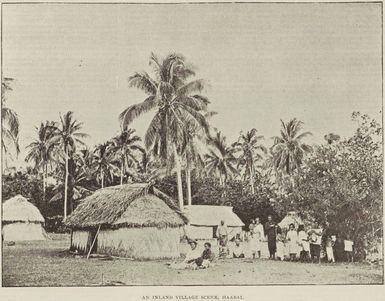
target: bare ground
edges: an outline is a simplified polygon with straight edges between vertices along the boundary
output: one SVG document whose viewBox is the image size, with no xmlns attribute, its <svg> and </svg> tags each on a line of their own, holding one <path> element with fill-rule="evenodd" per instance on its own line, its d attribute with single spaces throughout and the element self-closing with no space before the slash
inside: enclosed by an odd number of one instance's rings
<svg viewBox="0 0 385 301">
<path fill-rule="evenodd" d="M 166 265 L 167 261 L 136 261 L 116 259 L 112 260 L 105 260 L 94 258 L 88 260 L 83 257 L 69 255 L 67 250 L 69 243 L 68 236 L 55 235 L 53 240 L 42 242 L 25 242 L 10 246 L 3 244 L 3 271 L 2 276 L 3 286 L 89 286 L 122 284 L 127 285 L 247 285 L 288 284 L 379 284 L 383 283 L 383 268 L 378 266 L 371 266 L 357 263 L 353 264 L 309 264 L 271 261 L 262 259 L 253 261 L 245 259 L 235 260 L 219 260 L 215 266 L 205 270 L 184 270 L 180 271 L 171 269 Z"/>
</svg>

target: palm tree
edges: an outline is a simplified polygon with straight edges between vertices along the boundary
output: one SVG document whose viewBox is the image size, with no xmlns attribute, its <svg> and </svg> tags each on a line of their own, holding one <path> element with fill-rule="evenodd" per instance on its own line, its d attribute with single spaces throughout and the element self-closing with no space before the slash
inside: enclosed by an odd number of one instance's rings
<svg viewBox="0 0 385 301">
<path fill-rule="evenodd" d="M 234 154 L 236 150 L 232 146 L 227 146 L 225 137 L 219 131 L 216 135 L 209 140 L 211 147 L 208 154 L 206 154 L 206 166 L 207 174 L 209 175 L 218 176 L 221 187 L 225 187 L 227 180 L 231 178 L 238 173 L 237 168 L 236 170 L 237 159 Z"/>
<path fill-rule="evenodd" d="M 46 192 L 48 171 L 48 165 L 54 161 L 54 154 L 56 145 L 53 140 L 55 133 L 55 122 L 46 121 L 46 123 L 41 123 L 39 128 L 36 128 L 38 134 L 38 138 L 26 147 L 29 151 L 25 159 L 27 163 L 32 161 L 36 170 L 40 170 L 40 168 L 42 172 L 43 184 L 43 200 L 45 201 L 46 196 Z"/>
<path fill-rule="evenodd" d="M 136 151 L 141 151 L 143 154 L 144 149 L 137 143 L 141 141 L 140 136 L 134 135 L 135 130 L 131 129 L 126 129 L 128 130 L 123 130 L 120 134 L 112 139 L 112 146 L 111 151 L 115 153 L 117 158 L 120 163 L 120 185 L 124 184 L 123 183 L 123 177 L 125 172 L 128 168 L 129 161 L 134 162 L 138 164 L 138 161 L 136 157 Z"/>
<path fill-rule="evenodd" d="M 107 143 L 100 144 L 95 148 L 94 155 L 94 165 L 97 175 L 97 180 L 98 178 L 101 184 L 101 188 L 104 188 L 104 181 L 106 176 L 108 177 L 106 178 L 112 180 L 114 175 L 115 170 L 116 172 L 116 167 L 113 163 L 113 157 L 111 151 L 111 145 L 109 142 L 105 142 Z"/>
<path fill-rule="evenodd" d="M 256 161 L 261 160 L 263 155 L 259 152 L 266 153 L 266 148 L 259 143 L 263 138 L 263 136 L 257 136 L 257 130 L 254 128 L 244 134 L 242 132 L 237 142 L 233 144 L 237 151 L 241 152 L 240 156 L 238 159 L 238 167 L 242 166 L 246 169 L 244 174 L 245 178 L 249 178 L 250 184 L 251 193 L 254 194 L 255 192 L 254 185 L 255 169 L 255 165 Z"/>
<path fill-rule="evenodd" d="M 13 110 L 6 106 L 6 92 L 13 90 L 10 84 L 14 79 L 12 78 L 2 78 L 2 86 L 1 105 L 2 127 L 2 147 L 3 157 L 8 153 L 8 149 L 7 145 L 11 143 L 15 146 L 16 152 L 18 155 L 20 151 L 18 141 L 19 129 L 19 121 L 17 113 Z"/>
<path fill-rule="evenodd" d="M 84 145 L 83 141 L 81 139 L 85 138 L 89 135 L 79 132 L 83 128 L 83 123 L 79 122 L 74 119 L 72 110 L 67 112 L 67 113 L 60 117 L 60 124 L 56 126 L 55 134 L 57 143 L 62 147 L 64 159 L 65 159 L 65 172 L 64 195 L 64 220 L 67 215 L 68 189 L 68 179 L 69 175 L 68 164 L 69 159 L 72 157 L 76 150 L 77 144 Z"/>
<path fill-rule="evenodd" d="M 87 174 L 83 167 L 83 163 L 80 159 L 80 156 L 74 156 L 69 162 L 69 173 L 70 177 L 69 186 L 71 186 L 71 189 L 67 189 L 72 192 L 72 199 L 75 201 L 80 199 L 92 193 L 92 191 L 86 186 L 86 182 L 88 178 Z M 61 182 L 55 186 L 53 190 L 54 196 L 50 199 L 49 203 L 55 202 L 60 202 L 63 198 L 63 191 L 65 191 L 64 183 Z M 57 165 L 57 178 L 62 179 L 66 172 L 66 168 L 65 163 L 62 162 Z"/>
<path fill-rule="evenodd" d="M 207 128 L 206 120 L 200 111 L 205 110 L 208 104 L 208 100 L 200 94 L 204 87 L 204 81 L 199 79 L 186 83 L 187 79 L 195 74 L 192 68 L 186 64 L 185 59 L 182 55 L 176 54 L 171 54 L 160 60 L 152 53 L 150 60 L 150 65 L 154 68 L 155 78 L 150 77 L 147 73 L 136 73 L 129 78 L 129 86 L 141 89 L 146 93 L 147 97 L 142 103 L 132 105 L 125 110 L 120 115 L 123 129 L 126 129 L 129 124 L 135 119 L 143 114 L 151 111 L 155 111 L 154 116 L 145 134 L 145 145 L 148 150 L 152 149 L 154 153 L 166 162 L 173 160 L 175 166 L 178 188 L 178 196 L 179 206 L 183 208 L 183 198 L 180 155 L 181 155 L 181 143 L 187 123 L 193 124 L 197 128 Z"/>
<path fill-rule="evenodd" d="M 302 127 L 303 123 L 295 118 L 286 123 L 281 120 L 282 127 L 280 136 L 273 137 L 274 139 L 274 143 L 272 147 L 273 159 L 273 163 L 275 167 L 278 172 L 282 172 L 290 176 L 293 172 L 295 170 L 299 171 L 299 168 L 302 163 L 305 154 L 311 151 L 311 147 L 308 145 L 302 142 L 302 139 L 312 134 L 309 132 L 302 132 Z"/>
</svg>

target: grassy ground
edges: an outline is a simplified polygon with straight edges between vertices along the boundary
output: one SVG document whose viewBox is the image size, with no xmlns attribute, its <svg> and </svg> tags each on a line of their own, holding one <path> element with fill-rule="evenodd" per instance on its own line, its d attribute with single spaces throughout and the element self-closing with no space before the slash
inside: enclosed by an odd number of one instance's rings
<svg viewBox="0 0 385 301">
<path fill-rule="evenodd" d="M 68 237 L 55 236 L 53 240 L 42 242 L 32 242 L 18 243 L 14 246 L 3 245 L 3 286 L 84 286 L 107 285 L 118 282 L 128 285 L 233 285 L 284 284 L 377 284 L 382 283 L 382 267 L 359 264 L 308 264 L 272 261 L 266 260 L 229 260 L 218 261 L 217 265 L 206 270 L 185 270 L 179 271 L 168 268 L 165 261 L 157 261 L 103 260 L 95 258 L 87 260 L 81 256 L 75 257 L 66 253 L 69 243 Z"/>
</svg>

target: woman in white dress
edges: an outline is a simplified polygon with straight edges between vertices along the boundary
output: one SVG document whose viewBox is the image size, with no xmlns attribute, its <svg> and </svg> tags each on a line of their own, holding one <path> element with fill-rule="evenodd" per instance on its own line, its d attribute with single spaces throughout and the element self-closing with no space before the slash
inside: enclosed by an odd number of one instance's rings
<svg viewBox="0 0 385 301">
<path fill-rule="evenodd" d="M 256 221 L 255 225 L 253 229 L 252 248 L 253 258 L 255 258 L 257 254 L 258 258 L 262 257 L 261 256 L 261 245 L 264 238 L 264 228 L 262 224 L 260 223 L 260 219 L 256 218 L 255 222 Z"/>
<path fill-rule="evenodd" d="M 291 262 L 292 261 L 294 261 L 296 257 L 296 255 L 298 251 L 298 235 L 296 230 L 295 229 L 295 225 L 290 223 L 289 230 L 287 233 L 286 239 L 288 243 L 288 248 Z"/>
</svg>

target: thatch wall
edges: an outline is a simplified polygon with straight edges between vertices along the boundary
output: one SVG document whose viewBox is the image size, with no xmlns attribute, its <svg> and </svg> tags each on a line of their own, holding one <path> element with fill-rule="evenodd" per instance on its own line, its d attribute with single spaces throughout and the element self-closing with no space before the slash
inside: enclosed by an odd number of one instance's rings
<svg viewBox="0 0 385 301">
<path fill-rule="evenodd" d="M 34 223 L 22 222 L 15 222 L 7 224 L 3 224 L 2 234 L 5 241 L 23 241 L 42 240 L 46 240 L 46 234 L 44 229 L 41 223 L 37 223 L 33 222 Z"/>
<path fill-rule="evenodd" d="M 178 258 L 180 255 L 179 243 L 180 243 L 179 228 L 165 228 L 161 229 L 154 227 L 147 227 L 145 228 L 122 228 L 114 230 L 108 229 L 101 231 L 98 238 L 98 253 L 104 254 L 108 254 L 125 257 L 129 257 L 137 259 L 149 259 L 172 258 Z"/>
<path fill-rule="evenodd" d="M 72 244 L 71 249 L 75 249 L 83 253 L 87 252 L 87 245 L 89 238 L 89 231 L 83 230 L 76 230 L 78 231 L 73 231 L 72 236 Z"/>
<path fill-rule="evenodd" d="M 175 227 L 171 228 L 167 227 L 161 229 L 156 227 L 134 228 L 128 228 L 124 227 L 117 229 L 101 229 L 97 239 L 97 253 L 139 259 L 179 258 L 180 254 L 180 229 Z M 88 231 L 74 230 L 72 236 L 72 248 L 84 253 L 88 251 L 87 247 L 89 244 L 90 235 Z"/>
</svg>

